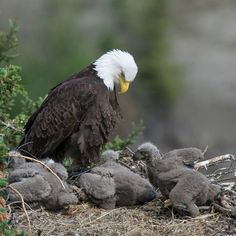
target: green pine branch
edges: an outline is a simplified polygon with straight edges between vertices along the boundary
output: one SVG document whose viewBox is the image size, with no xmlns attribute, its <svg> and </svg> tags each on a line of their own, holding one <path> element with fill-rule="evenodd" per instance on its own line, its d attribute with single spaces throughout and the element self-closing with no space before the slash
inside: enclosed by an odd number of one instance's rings
<svg viewBox="0 0 236 236">
<path fill-rule="evenodd" d="M 115 137 L 112 141 L 105 144 L 101 151 L 104 151 L 109 149 L 116 150 L 122 150 L 128 146 L 129 145 L 134 144 L 137 140 L 137 139 L 142 133 L 144 129 L 144 125 L 142 120 L 141 120 L 136 124 L 134 121 L 132 124 L 132 129 L 130 133 L 129 133 L 127 138 L 126 139 L 122 139 L 118 136 Z"/>
<path fill-rule="evenodd" d="M 18 40 L 17 39 L 16 34 L 18 31 L 19 27 L 17 26 L 15 21 L 9 20 L 10 29 L 8 33 L 4 32 L 0 32 L 0 64 L 4 63 L 8 63 L 17 56 L 17 54 L 13 54 L 8 51 L 10 51 L 15 48 L 16 48 Z"/>
</svg>

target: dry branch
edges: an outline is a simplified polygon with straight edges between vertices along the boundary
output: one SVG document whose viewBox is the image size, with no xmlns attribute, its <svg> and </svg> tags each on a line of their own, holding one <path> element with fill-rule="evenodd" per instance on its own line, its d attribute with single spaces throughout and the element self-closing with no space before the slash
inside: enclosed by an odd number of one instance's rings
<svg viewBox="0 0 236 236">
<path fill-rule="evenodd" d="M 1 120 L 0 119 L 0 123 L 7 128 L 8 128 L 21 133 L 23 132 L 23 129 L 15 128 L 17 127 L 13 126 L 10 122 L 7 123 Z"/>
<path fill-rule="evenodd" d="M 229 154 L 225 154 L 225 155 L 218 156 L 201 162 L 196 163 L 194 166 L 195 169 L 200 169 L 198 168 L 205 167 L 207 169 L 208 166 L 215 165 L 218 163 L 225 161 L 235 161 L 236 159 L 234 155 Z"/>
<path fill-rule="evenodd" d="M 20 192 L 10 185 L 8 185 L 8 189 L 9 188 L 13 191 L 18 194 L 21 200 L 22 206 L 23 209 L 27 219 L 28 225 L 29 235 L 32 236 L 32 232 L 30 220 L 26 209 L 24 200 L 22 194 Z"/>
</svg>

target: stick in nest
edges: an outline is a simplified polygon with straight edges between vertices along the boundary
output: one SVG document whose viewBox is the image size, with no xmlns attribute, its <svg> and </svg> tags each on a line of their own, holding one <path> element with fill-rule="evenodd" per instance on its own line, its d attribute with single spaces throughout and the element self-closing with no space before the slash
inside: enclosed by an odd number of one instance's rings
<svg viewBox="0 0 236 236">
<path fill-rule="evenodd" d="M 20 153 L 14 151 L 10 151 L 8 155 L 11 157 L 19 157 L 24 158 L 24 159 L 33 161 L 41 164 L 42 165 L 57 178 L 61 184 L 64 189 L 65 189 L 65 186 L 58 175 L 50 168 L 44 163 L 36 159 L 26 156 L 20 154 Z"/>
<path fill-rule="evenodd" d="M 125 149 L 129 151 L 133 156 L 134 154 L 134 153 L 129 147 L 125 147 Z"/>
<path fill-rule="evenodd" d="M 235 156 L 234 156 L 230 154 L 226 154 L 224 155 L 218 156 L 207 160 L 205 161 L 199 162 L 194 165 L 194 168 L 198 170 L 199 168 L 203 167 L 208 168 L 206 167 L 217 163 L 220 162 L 228 160 L 236 160 Z"/>
<path fill-rule="evenodd" d="M 24 200 L 22 194 L 20 192 L 10 185 L 8 185 L 8 189 L 9 188 L 13 191 L 18 194 L 21 200 L 22 206 L 23 209 L 27 219 L 28 225 L 29 235 L 32 236 L 32 232 L 30 220 L 26 209 Z"/>
</svg>

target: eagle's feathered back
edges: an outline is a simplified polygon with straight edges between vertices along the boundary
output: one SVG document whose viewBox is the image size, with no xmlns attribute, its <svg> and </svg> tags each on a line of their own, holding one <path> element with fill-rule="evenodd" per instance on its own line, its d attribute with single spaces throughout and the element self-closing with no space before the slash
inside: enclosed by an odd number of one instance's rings
<svg viewBox="0 0 236 236">
<path fill-rule="evenodd" d="M 75 157 L 81 165 L 85 165 L 97 158 L 99 154 L 99 150 L 101 145 L 107 142 L 108 137 L 120 118 L 120 109 L 118 104 L 115 90 L 108 90 L 104 83 L 98 76 L 92 64 L 84 70 L 75 75 L 53 88 L 49 93 L 46 99 L 41 106 L 29 119 L 25 127 L 25 134 L 19 146 L 20 151 L 34 156 L 38 158 L 50 157 L 57 161 L 64 158 L 65 152 L 69 151 L 70 155 Z"/>
</svg>

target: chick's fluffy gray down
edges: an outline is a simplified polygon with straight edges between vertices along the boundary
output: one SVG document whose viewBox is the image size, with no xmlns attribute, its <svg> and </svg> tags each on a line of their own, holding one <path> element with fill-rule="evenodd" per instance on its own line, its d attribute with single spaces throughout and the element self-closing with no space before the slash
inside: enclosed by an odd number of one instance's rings
<svg viewBox="0 0 236 236">
<path fill-rule="evenodd" d="M 165 198 L 169 198 L 169 193 L 175 185 L 174 181 L 170 181 L 160 180 L 158 174 L 165 172 L 181 167 L 193 167 L 195 162 L 204 158 L 201 150 L 196 148 L 192 148 L 176 149 L 169 152 L 162 156 L 158 148 L 153 144 L 148 142 L 139 146 L 134 156 L 134 159 L 143 159 L 146 163 L 147 167 L 148 177 L 151 183 L 160 190 L 162 194 Z"/>
<path fill-rule="evenodd" d="M 156 197 L 156 193 L 154 189 L 148 181 L 137 174 L 134 173 L 127 168 L 117 163 L 118 155 L 116 152 L 108 150 L 102 154 L 100 164 L 96 167 L 92 169 L 90 173 L 83 174 L 80 178 L 78 183 L 80 187 L 82 187 L 87 194 L 91 195 L 91 200 L 99 206 L 105 208 L 113 208 L 116 206 L 128 206 L 140 204 L 150 201 Z M 100 201 L 97 201 L 98 197 Z"/>
<path fill-rule="evenodd" d="M 19 165 L 14 165 L 14 170 L 12 167 L 9 174 L 9 184 L 21 193 L 24 199 L 28 204 L 33 203 L 37 205 L 43 205 L 48 209 L 57 210 L 66 206 L 70 204 L 74 204 L 78 202 L 78 199 L 75 194 L 72 193 L 72 189 L 70 187 L 66 182 L 67 176 L 67 172 L 63 165 L 57 163 L 53 163 L 47 164 L 61 179 L 65 187 L 65 190 L 59 181 L 55 176 L 39 163 L 27 162 L 19 162 L 18 161 Z M 13 191 L 9 189 L 9 201 L 11 202 L 20 200 L 19 196 Z"/>
<path fill-rule="evenodd" d="M 176 184 L 171 190 L 169 194 L 169 198 L 171 201 L 174 207 L 179 208 L 179 207 L 186 208 L 189 213 L 194 217 L 200 214 L 197 205 L 205 205 L 208 201 L 210 202 L 214 201 L 215 197 L 221 192 L 221 187 L 210 183 L 206 176 L 197 171 L 183 167 L 184 168 L 177 168 L 164 173 L 160 173 L 159 176 L 160 180 Z"/>
<path fill-rule="evenodd" d="M 204 204 L 208 201 L 213 201 L 215 197 L 219 194 L 221 190 L 219 186 L 211 184 L 207 177 L 200 173 L 189 167 L 193 167 L 195 161 L 203 159 L 203 154 L 200 149 L 194 148 L 190 148 L 180 149 L 174 150 L 164 155 L 164 157 L 162 158 L 159 151 L 156 146 L 150 143 L 145 143 L 139 147 L 136 153 L 136 158 L 142 158 L 146 161 L 149 179 L 153 185 L 159 188 L 163 196 L 170 199 L 174 206 L 175 207 L 186 207 L 189 212 L 193 217 L 199 214 L 199 210 L 196 204 L 200 205 Z"/>
</svg>

